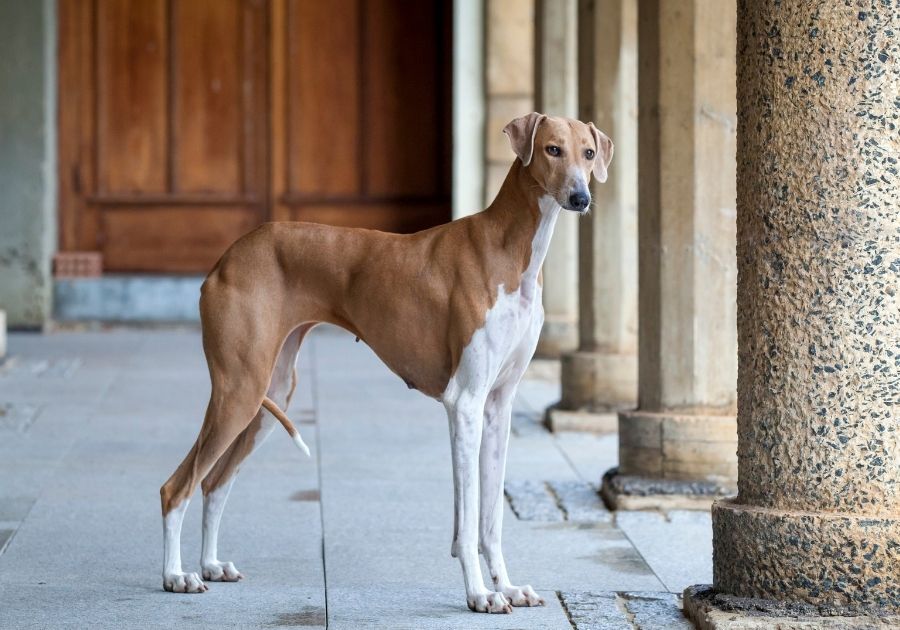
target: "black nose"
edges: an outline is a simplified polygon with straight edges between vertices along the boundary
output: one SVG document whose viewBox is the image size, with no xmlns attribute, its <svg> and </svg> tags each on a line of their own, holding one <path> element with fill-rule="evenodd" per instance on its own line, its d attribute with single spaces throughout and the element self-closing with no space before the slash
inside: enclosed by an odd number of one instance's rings
<svg viewBox="0 0 900 630">
<path fill-rule="evenodd" d="M 570 195 L 569 200 L 569 205 L 570 209 L 580 211 L 586 209 L 590 202 L 590 196 L 583 192 L 577 192 Z"/>
</svg>

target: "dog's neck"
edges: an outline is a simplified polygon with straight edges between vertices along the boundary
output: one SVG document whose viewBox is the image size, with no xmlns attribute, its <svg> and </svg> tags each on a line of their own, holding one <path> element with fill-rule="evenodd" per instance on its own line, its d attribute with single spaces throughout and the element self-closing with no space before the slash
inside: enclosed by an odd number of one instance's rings
<svg viewBox="0 0 900 630">
<path fill-rule="evenodd" d="M 498 228 L 501 236 L 503 251 L 520 258 L 522 276 L 523 292 L 531 294 L 541 281 L 540 273 L 561 208 L 554 198 L 546 192 L 517 158 L 509 171 L 495 199 L 482 214 Z"/>
</svg>

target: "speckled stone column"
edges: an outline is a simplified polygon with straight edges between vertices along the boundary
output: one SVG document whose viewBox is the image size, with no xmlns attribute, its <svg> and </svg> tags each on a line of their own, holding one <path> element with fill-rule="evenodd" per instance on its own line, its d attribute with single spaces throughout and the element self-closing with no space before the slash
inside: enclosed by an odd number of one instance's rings
<svg viewBox="0 0 900 630">
<path fill-rule="evenodd" d="M 835 606 L 900 609 L 900 303 L 897 296 L 900 262 L 900 5 L 895 0 L 740 0 L 738 16 L 738 291 L 739 375 L 738 383 L 739 491 L 738 498 L 718 503 L 713 508 L 715 589 L 731 595 Z"/>
<path fill-rule="evenodd" d="M 577 0 L 538 0 L 535 4 L 535 110 L 546 114 L 574 118 L 578 115 L 577 94 Z M 578 344 L 578 214 L 564 211 L 559 217 L 543 267 L 544 286 L 543 297 L 545 319 L 537 347 L 537 355 L 546 358 L 559 358 L 563 353 L 574 351 Z"/>
<path fill-rule="evenodd" d="M 639 232 L 640 254 L 639 287 L 639 409 L 619 414 L 619 468 L 604 477 L 603 493 L 609 504 L 624 509 L 673 506 L 708 508 L 714 497 L 734 492 L 737 474 L 735 406 L 737 351 L 735 312 L 736 263 L 735 258 L 735 7 L 734 0 L 642 0 L 639 4 Z"/>
<path fill-rule="evenodd" d="M 573 429 L 611 432 L 616 430 L 616 411 L 635 407 L 637 395 L 637 247 L 636 221 L 637 195 L 637 63 L 637 0 L 579 0 L 579 111 L 581 120 L 591 121 L 611 137 L 615 145 L 615 153 L 606 184 L 592 183 L 593 210 L 579 220 L 579 348 L 562 357 L 562 401 L 547 412 L 551 430 Z"/>
</svg>

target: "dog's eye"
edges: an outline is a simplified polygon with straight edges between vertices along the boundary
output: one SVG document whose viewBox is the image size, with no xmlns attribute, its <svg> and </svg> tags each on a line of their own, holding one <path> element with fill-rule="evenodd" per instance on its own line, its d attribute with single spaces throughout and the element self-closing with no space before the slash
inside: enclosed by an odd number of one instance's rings
<svg viewBox="0 0 900 630">
<path fill-rule="evenodd" d="M 588 160 L 593 159 L 595 155 L 595 151 L 591 149 L 587 149 L 585 152 L 585 156 Z"/>
<path fill-rule="evenodd" d="M 547 146 L 546 150 L 549 155 L 554 157 L 558 157 L 561 155 L 561 151 L 560 147 L 553 145 L 549 145 L 551 146 Z"/>
</svg>

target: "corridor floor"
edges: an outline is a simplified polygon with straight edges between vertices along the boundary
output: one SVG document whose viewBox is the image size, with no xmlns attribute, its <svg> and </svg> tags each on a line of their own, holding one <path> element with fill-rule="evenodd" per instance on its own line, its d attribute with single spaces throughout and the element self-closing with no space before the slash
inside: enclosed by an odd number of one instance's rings
<svg viewBox="0 0 900 630">
<path fill-rule="evenodd" d="M 0 365 L 0 628 L 317 628 L 364 629 L 479 628 L 622 629 L 690 628 L 679 612 L 679 594 L 686 585 L 711 582 L 711 524 L 706 512 L 606 512 L 594 491 L 602 473 L 616 463 L 616 437 L 574 433 L 551 435 L 539 423 L 541 411 L 559 397 L 559 385 L 536 370 L 523 384 L 517 400 L 509 455 L 504 547 L 513 582 L 532 584 L 546 600 L 546 608 L 517 609 L 510 615 L 477 615 L 467 611 L 459 563 L 449 555 L 452 528 L 452 492 L 447 424 L 442 405 L 408 389 L 361 343 L 336 328 L 318 327 L 301 350 L 298 392 L 288 413 L 313 451 L 310 459 L 302 455 L 279 427 L 243 467 L 226 509 L 220 537 L 220 559 L 233 561 L 246 577 L 239 584 L 213 583 L 201 596 L 165 593 L 161 583 L 161 526 L 158 489 L 186 453 L 197 434 L 210 388 L 198 331 L 141 329 L 10 335 L 9 356 Z M 184 521 L 183 554 L 186 570 L 199 570 L 200 498 L 196 495 Z"/>
</svg>

